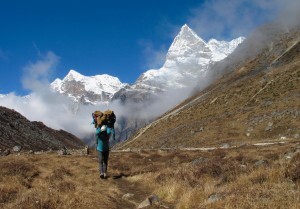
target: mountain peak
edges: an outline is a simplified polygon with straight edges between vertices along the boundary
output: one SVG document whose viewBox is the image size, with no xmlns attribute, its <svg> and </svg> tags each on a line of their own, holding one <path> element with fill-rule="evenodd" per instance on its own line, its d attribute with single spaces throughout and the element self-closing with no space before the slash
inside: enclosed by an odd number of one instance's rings
<svg viewBox="0 0 300 209">
<path fill-rule="evenodd" d="M 67 75 L 65 76 L 63 80 L 59 79 L 54 80 L 51 84 L 51 88 L 60 93 L 67 95 L 72 98 L 77 102 L 82 102 L 87 104 L 91 104 L 106 103 L 110 100 L 114 93 L 118 91 L 122 88 L 128 84 L 121 83 L 121 82 L 118 78 L 111 76 L 107 74 L 91 76 L 87 76 L 83 75 L 72 69 L 71 69 Z"/>
<path fill-rule="evenodd" d="M 76 71 L 72 69 L 71 69 L 65 78 L 67 78 L 73 80 L 79 80 L 83 78 L 84 76 Z"/>
<path fill-rule="evenodd" d="M 182 26 L 180 31 L 178 35 L 175 38 L 170 48 L 169 49 L 169 53 L 171 53 L 174 51 L 185 51 L 192 47 L 190 46 L 200 45 L 204 47 L 206 45 L 205 41 L 200 38 L 191 28 L 189 28 L 187 24 L 186 24 Z"/>
<path fill-rule="evenodd" d="M 184 24 L 181 28 L 181 29 L 178 35 L 176 36 L 178 37 L 182 39 L 182 38 L 185 39 L 193 39 L 202 40 L 200 41 L 204 42 L 190 27 L 186 24 Z"/>
<path fill-rule="evenodd" d="M 184 24 L 181 28 L 179 34 L 189 33 L 196 34 L 194 35 L 199 36 L 186 24 Z"/>
<path fill-rule="evenodd" d="M 181 27 L 181 31 L 187 30 L 191 30 L 187 24 L 185 24 Z"/>
</svg>

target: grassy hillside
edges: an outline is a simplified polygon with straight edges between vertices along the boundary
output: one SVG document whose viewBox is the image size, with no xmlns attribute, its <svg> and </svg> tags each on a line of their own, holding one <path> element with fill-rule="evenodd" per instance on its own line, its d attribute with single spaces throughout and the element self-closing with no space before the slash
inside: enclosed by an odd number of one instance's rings
<svg viewBox="0 0 300 209">
<path fill-rule="evenodd" d="M 299 33 L 293 33 L 291 37 L 284 36 L 267 48 L 262 49 L 258 55 L 237 66 L 229 73 L 225 75 L 203 91 L 196 94 L 160 118 L 139 131 L 129 140 L 120 146 L 121 149 L 126 148 L 144 148 L 191 147 L 212 146 L 225 144 L 236 145 L 258 141 L 276 140 L 285 139 L 294 139 L 299 140 L 300 129 L 299 110 L 300 99 L 299 95 L 300 89 L 300 38 Z"/>
</svg>

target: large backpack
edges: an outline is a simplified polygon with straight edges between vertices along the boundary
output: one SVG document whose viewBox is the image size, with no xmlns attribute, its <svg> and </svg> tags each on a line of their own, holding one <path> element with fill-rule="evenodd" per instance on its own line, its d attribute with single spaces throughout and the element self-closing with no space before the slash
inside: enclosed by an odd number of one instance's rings
<svg viewBox="0 0 300 209">
<path fill-rule="evenodd" d="M 100 127 L 104 125 L 106 125 L 110 128 L 114 128 L 114 124 L 116 120 L 116 117 L 113 111 L 111 110 L 107 110 L 102 113 L 101 111 L 96 111 L 92 114 L 93 116 L 95 127 L 96 128 Z"/>
<path fill-rule="evenodd" d="M 103 116 L 101 117 L 105 118 L 103 120 L 105 125 L 106 125 L 110 128 L 114 128 L 114 125 L 116 121 L 116 117 L 114 113 L 115 112 L 111 110 L 107 110 L 103 112 Z"/>
</svg>

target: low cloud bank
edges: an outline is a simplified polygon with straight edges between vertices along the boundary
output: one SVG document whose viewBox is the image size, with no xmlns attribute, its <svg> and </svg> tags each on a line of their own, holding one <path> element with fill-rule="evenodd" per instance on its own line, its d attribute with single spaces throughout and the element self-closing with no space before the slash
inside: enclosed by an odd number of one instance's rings
<svg viewBox="0 0 300 209">
<path fill-rule="evenodd" d="M 178 91 L 160 95 L 152 105 L 139 104 L 131 102 L 125 105 L 121 105 L 118 101 L 112 102 L 109 106 L 105 105 L 99 105 L 95 106 L 89 105 L 82 105 L 74 102 L 69 98 L 50 89 L 50 83 L 48 79 L 55 69 L 60 59 L 51 51 L 40 57 L 40 59 L 33 63 L 29 63 L 23 70 L 24 74 L 22 78 L 23 87 L 31 91 L 30 95 L 24 96 L 19 96 L 12 92 L 0 98 L 0 105 L 16 110 L 27 118 L 32 121 L 41 121 L 46 125 L 57 130 L 62 129 L 72 133 L 81 138 L 90 138 L 94 132 L 94 128 L 91 124 L 92 120 L 91 113 L 97 110 L 113 109 L 119 119 L 122 117 L 126 118 L 130 117 L 143 120 L 153 119 L 169 109 L 173 104 L 179 102 L 185 93 L 179 93 Z"/>
</svg>

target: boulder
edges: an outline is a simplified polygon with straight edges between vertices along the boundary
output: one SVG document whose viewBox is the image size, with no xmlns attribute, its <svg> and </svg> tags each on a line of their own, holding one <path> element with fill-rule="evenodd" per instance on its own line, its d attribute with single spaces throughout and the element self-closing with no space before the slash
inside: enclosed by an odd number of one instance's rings
<svg viewBox="0 0 300 209">
<path fill-rule="evenodd" d="M 20 152 L 22 148 L 21 146 L 17 145 L 18 146 L 14 146 L 13 149 L 14 152 Z"/>
<path fill-rule="evenodd" d="M 222 199 L 222 196 L 219 194 L 213 193 L 215 194 L 210 195 L 207 201 L 208 203 L 212 203 L 218 201 Z"/>
<path fill-rule="evenodd" d="M 141 203 L 139 204 L 138 209 L 146 208 L 147 207 L 151 205 L 151 203 L 149 199 L 148 198 L 146 199 Z"/>
<path fill-rule="evenodd" d="M 57 151 L 57 154 L 60 155 L 67 155 L 68 153 L 66 148 L 64 148 L 62 149 Z"/>
<path fill-rule="evenodd" d="M 151 205 L 158 204 L 160 203 L 160 200 L 158 196 L 154 194 L 146 198 L 143 202 L 139 204 L 138 209 L 146 208 L 147 207 Z"/>
<path fill-rule="evenodd" d="M 267 163 L 267 161 L 265 160 L 259 160 L 254 163 L 255 166 L 260 166 L 268 164 Z"/>
<path fill-rule="evenodd" d="M 267 128 L 266 126 L 265 131 L 271 131 L 273 126 L 273 122 L 271 122 L 273 121 L 269 122 Z"/>
</svg>

